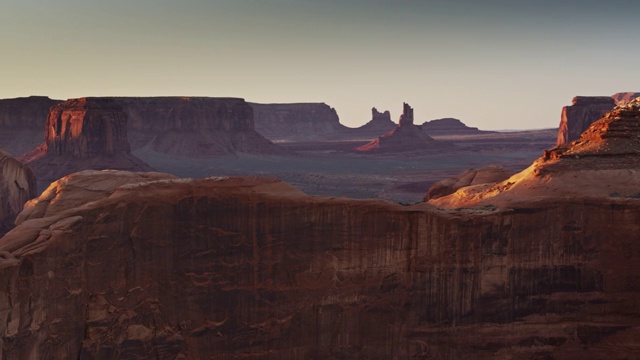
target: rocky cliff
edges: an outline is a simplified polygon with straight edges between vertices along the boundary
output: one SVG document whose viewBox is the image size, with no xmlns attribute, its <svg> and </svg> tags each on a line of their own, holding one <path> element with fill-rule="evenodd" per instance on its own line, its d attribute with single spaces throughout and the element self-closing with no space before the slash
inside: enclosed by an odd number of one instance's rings
<svg viewBox="0 0 640 360">
<path fill-rule="evenodd" d="M 488 184 L 494 184 L 508 179 L 513 173 L 502 167 L 498 166 L 489 166 L 477 169 L 470 169 L 454 177 L 442 180 L 435 183 L 430 187 L 424 199 L 426 201 L 446 196 L 455 192 L 459 189 L 464 187 Z"/>
<path fill-rule="evenodd" d="M 527 169 L 500 183 L 474 186 L 459 189 L 455 194 L 428 201 L 432 204 L 443 207 L 492 206 L 501 206 L 518 202 L 530 202 L 534 199 L 607 199 L 612 197 L 633 198 L 640 198 L 640 97 L 630 102 L 618 106 L 593 124 L 576 140 L 567 145 L 561 145 L 547 151 Z"/>
<path fill-rule="evenodd" d="M 444 149 L 450 149 L 453 145 L 435 140 L 423 132 L 418 126 L 414 125 L 413 108 L 404 102 L 403 107 L 403 113 L 400 117 L 397 127 L 393 130 L 362 146 L 356 148 L 356 151 L 372 153 L 387 153 L 436 151 Z"/>
<path fill-rule="evenodd" d="M 12 227 L 17 214 L 22 211 L 24 203 L 37 195 L 36 190 L 36 180 L 34 174 L 29 168 L 18 161 L 5 152 L 0 149 L 0 236 Z"/>
<path fill-rule="evenodd" d="M 49 110 L 51 107 L 61 102 L 60 100 L 53 100 L 47 97 L 39 96 L 33 96 L 29 97 L 8 99 L 0 99 L 0 147 L 12 154 L 16 155 L 20 155 L 32 149 L 44 141 L 44 130 Z"/>
<path fill-rule="evenodd" d="M 626 359 L 634 357 L 640 325 L 639 253 L 640 199 L 616 197 L 595 200 L 553 199 L 503 210 L 440 211 L 424 203 L 406 207 L 382 201 L 310 197 L 277 180 L 252 178 L 214 178 L 197 180 L 153 179 L 137 174 L 83 172 L 63 179 L 40 200 L 31 202 L 19 226 L 0 239 L 0 347 L 3 359 L 172 358 L 184 359 L 219 358 L 303 359 L 308 358 L 374 359 L 411 358 L 460 359 L 522 358 L 527 359 Z M 98 183 L 99 194 L 80 206 L 78 193 L 95 193 L 85 187 Z"/>
<path fill-rule="evenodd" d="M 477 128 L 468 126 L 458 119 L 452 118 L 443 118 L 424 122 L 421 126 L 422 130 L 431 136 L 461 135 L 472 135 L 486 133 L 491 133 L 493 132 L 480 130 Z"/>
<path fill-rule="evenodd" d="M 47 183 L 74 172 L 87 169 L 152 170 L 149 166 L 131 154 L 127 136 L 127 116 L 122 107 L 111 98 L 83 98 L 68 100 L 51 108 L 48 117 L 45 132 L 45 141 L 35 149 L 19 159 L 32 167 L 39 181 Z"/>
<path fill-rule="evenodd" d="M 612 95 L 613 99 L 617 105 L 624 104 L 625 104 L 633 100 L 638 97 L 640 97 L 640 92 L 622 92 Z"/>
<path fill-rule="evenodd" d="M 254 110 L 255 127 L 257 132 L 271 140 L 302 140 L 302 141 L 323 139 L 324 136 L 327 136 L 347 130 L 347 128 L 339 122 L 339 118 L 335 110 L 324 103 L 304 103 L 282 104 L 265 104 L 249 103 Z"/>
<path fill-rule="evenodd" d="M 599 97 L 577 96 L 573 98 L 572 105 L 563 107 L 561 115 L 561 121 L 559 127 L 557 145 L 562 145 L 567 144 L 580 137 L 580 134 L 584 131 L 595 121 L 603 116 L 607 112 L 612 110 L 616 103 L 611 97 Z"/>
<path fill-rule="evenodd" d="M 142 98 L 116 98 L 117 103 L 121 105 L 129 120 L 128 126 L 130 143 L 134 151 L 141 148 L 163 154 L 194 157 L 205 157 L 234 154 L 239 152 L 246 153 L 273 154 L 286 154 L 286 151 L 273 144 L 255 131 L 253 109 L 241 98 L 171 97 L 144 97 Z"/>
</svg>

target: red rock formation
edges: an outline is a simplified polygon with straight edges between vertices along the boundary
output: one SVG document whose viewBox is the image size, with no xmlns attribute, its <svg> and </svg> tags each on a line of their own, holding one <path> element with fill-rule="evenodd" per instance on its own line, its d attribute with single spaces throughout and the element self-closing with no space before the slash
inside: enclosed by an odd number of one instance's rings
<svg viewBox="0 0 640 360">
<path fill-rule="evenodd" d="M 404 152 L 420 152 L 437 150 L 451 148 L 450 144 L 435 140 L 426 134 L 417 126 L 413 124 L 413 110 L 408 104 L 403 103 L 403 113 L 400 117 L 398 127 L 394 130 L 381 136 L 377 139 L 357 148 L 356 151 L 363 152 L 385 153 Z"/>
<path fill-rule="evenodd" d="M 33 198 L 37 195 L 36 190 L 36 180 L 33 171 L 0 149 L 0 235 L 5 233 L 8 229 L 12 228 L 17 214 L 22 211 L 24 203 L 28 200 Z"/>
<path fill-rule="evenodd" d="M 7 99 L 0 99 L 0 147 L 12 154 L 17 155 L 21 155 L 37 146 L 44 140 L 43 129 L 46 123 L 49 109 L 62 101 L 54 100 L 41 96 L 31 96 L 31 97 Z"/>
<path fill-rule="evenodd" d="M 405 207 L 381 201 L 309 197 L 277 180 L 249 178 L 150 181 L 120 186 L 81 206 L 71 200 L 84 175 L 76 173 L 48 205 L 69 203 L 53 211 L 38 212 L 0 240 L 0 342 L 4 359 L 134 358 L 223 358 L 302 359 L 306 358 L 383 359 L 484 359 L 507 358 L 540 359 L 622 359 L 635 357 L 640 320 L 638 279 L 640 274 L 639 200 L 622 198 L 550 200 L 507 210 L 439 211 L 426 204 Z M 112 177 L 116 173 L 103 172 L 93 179 Z"/>
<path fill-rule="evenodd" d="M 238 152 L 249 153 L 282 155 L 288 153 L 263 137 L 254 130 L 253 109 L 242 99 L 232 98 L 172 97 L 152 97 L 148 98 L 116 98 L 117 102 L 122 106 L 129 119 L 129 138 L 134 150 L 143 148 L 164 154 L 193 157 L 206 157 L 233 154 Z"/>
<path fill-rule="evenodd" d="M 424 199 L 426 201 L 439 198 L 453 193 L 463 187 L 488 184 L 494 184 L 508 179 L 513 173 L 502 167 L 498 166 L 488 166 L 478 169 L 470 169 L 454 177 L 439 181 L 433 184 L 428 191 Z"/>
<path fill-rule="evenodd" d="M 127 136 L 127 117 L 122 108 L 113 99 L 105 98 L 83 98 L 68 100 L 51 108 L 47 122 L 45 134 L 45 142 L 29 153 L 19 158 L 32 167 L 39 181 L 47 183 L 73 172 L 89 169 L 152 170 L 149 166 L 131 154 Z"/>
<path fill-rule="evenodd" d="M 544 200 L 548 198 L 559 199 L 605 199 L 613 196 L 627 198 L 640 197 L 640 97 L 624 105 L 620 105 L 590 126 L 580 138 L 564 146 L 559 146 L 547 151 L 527 169 L 496 185 L 478 186 L 459 189 L 455 194 L 428 201 L 439 207 L 500 206 L 521 201 Z"/>
<path fill-rule="evenodd" d="M 489 133 L 495 133 L 491 131 L 482 131 L 477 128 L 468 126 L 459 120 L 454 118 L 443 118 L 424 122 L 421 126 L 422 130 L 431 136 L 456 135 L 471 135 Z"/>
<path fill-rule="evenodd" d="M 625 104 L 633 100 L 638 97 L 640 97 L 640 92 L 622 92 L 612 95 L 612 97 L 616 104 L 617 105 Z"/>
<path fill-rule="evenodd" d="M 612 110 L 615 105 L 614 100 L 610 97 L 597 97 L 577 96 L 573 98 L 572 105 L 563 107 L 561 117 L 561 121 L 559 127 L 557 145 L 565 145 L 580 137 L 580 134 L 584 131 L 595 121 L 603 116 L 607 112 Z"/>
<path fill-rule="evenodd" d="M 254 110 L 255 127 L 257 132 L 271 140 L 304 140 L 302 141 L 323 139 L 328 136 L 348 130 L 344 125 L 340 124 L 338 115 L 335 110 L 324 103 L 304 103 L 282 104 L 263 104 L 249 103 Z"/>
</svg>

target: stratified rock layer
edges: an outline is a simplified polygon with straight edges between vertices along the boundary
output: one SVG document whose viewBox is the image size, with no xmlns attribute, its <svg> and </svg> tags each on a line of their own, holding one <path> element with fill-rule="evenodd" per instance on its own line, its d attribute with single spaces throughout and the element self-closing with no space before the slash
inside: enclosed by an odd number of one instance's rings
<svg viewBox="0 0 640 360">
<path fill-rule="evenodd" d="M 265 104 L 249 103 L 254 110 L 255 128 L 257 132 L 271 140 L 294 140 L 301 141 L 322 139 L 325 136 L 329 136 L 347 130 L 347 128 L 339 122 L 339 118 L 334 108 L 331 107 L 324 103 L 304 103 L 282 104 Z"/>
<path fill-rule="evenodd" d="M 500 182 L 509 178 L 513 173 L 502 167 L 498 166 L 488 166 L 478 169 L 470 169 L 454 177 L 442 180 L 435 183 L 430 187 L 424 199 L 426 201 L 451 194 L 463 187 L 487 184 L 494 184 Z"/>
<path fill-rule="evenodd" d="M 82 98 L 68 100 L 51 108 L 47 122 L 45 134 L 45 142 L 29 153 L 19 158 L 32 167 L 39 181 L 49 182 L 71 173 L 86 169 L 111 169 L 148 171 L 152 168 L 129 153 L 130 149 L 127 137 L 127 116 L 120 105 L 110 98 Z"/>
<path fill-rule="evenodd" d="M 531 202 L 538 199 L 552 198 L 573 199 L 587 199 L 617 197 L 630 198 L 640 198 L 640 97 L 624 105 L 620 105 L 590 126 L 578 139 L 565 146 L 559 146 L 547 151 L 527 169 L 498 184 L 461 188 L 455 193 L 448 196 L 430 200 L 431 204 L 443 207 L 461 207 L 489 205 L 503 206 L 518 202 Z"/>
<path fill-rule="evenodd" d="M 561 121 L 559 127 L 557 145 L 565 145 L 576 139 L 595 121 L 600 118 L 609 111 L 611 111 L 616 104 L 613 98 L 604 96 L 600 97 L 577 96 L 573 98 L 572 105 L 563 107 L 561 115 Z"/>
<path fill-rule="evenodd" d="M 360 147 L 356 148 L 356 151 L 372 153 L 388 153 L 411 152 L 418 152 L 431 151 L 451 148 L 452 145 L 439 141 L 435 140 L 423 132 L 418 126 L 414 125 L 413 110 L 408 104 L 403 103 L 403 113 L 400 117 L 397 128 Z"/>
<path fill-rule="evenodd" d="M 163 154 L 194 157 L 208 157 L 240 153 L 273 154 L 280 155 L 288 153 L 270 142 L 254 130 L 254 116 L 252 107 L 242 99 L 236 98 L 175 97 L 145 97 L 140 98 L 115 98 L 116 102 L 121 105 L 128 116 L 129 139 L 133 149 L 146 148 Z"/>
<path fill-rule="evenodd" d="M 60 100 L 53 100 L 47 97 L 41 96 L 31 96 L 31 97 L 7 99 L 0 99 L 0 147 L 10 153 L 17 156 L 26 153 L 43 142 L 44 138 L 44 127 L 46 123 L 49 111 L 51 107 L 61 102 Z"/>
<path fill-rule="evenodd" d="M 0 149 L 0 234 L 3 234 L 12 227 L 17 214 L 22 211 L 24 203 L 37 195 L 36 188 L 36 180 L 34 174 L 29 168 L 18 161 Z"/>
<path fill-rule="evenodd" d="M 438 211 L 426 204 L 405 207 L 381 201 L 309 197 L 278 180 L 250 178 L 216 178 L 197 180 L 163 179 L 122 185 L 82 206 L 63 206 L 31 216 L 0 240 L 0 343 L 3 359 L 169 358 L 354 359 L 484 359 L 507 358 L 540 359 L 626 359 L 635 357 L 640 326 L 640 289 L 636 284 L 640 274 L 640 200 L 623 198 L 560 201 L 556 199 L 503 211 Z M 74 174 L 55 202 L 65 203 L 85 175 L 109 178 L 117 173 Z"/>
</svg>

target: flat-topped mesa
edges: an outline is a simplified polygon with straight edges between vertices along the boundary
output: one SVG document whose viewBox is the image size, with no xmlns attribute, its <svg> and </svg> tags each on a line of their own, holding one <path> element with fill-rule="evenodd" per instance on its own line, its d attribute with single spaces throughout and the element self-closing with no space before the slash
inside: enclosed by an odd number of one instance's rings
<svg viewBox="0 0 640 360">
<path fill-rule="evenodd" d="M 260 134 L 270 140 L 294 140 L 298 141 L 315 140 L 321 139 L 326 136 L 330 137 L 336 133 L 340 133 L 349 129 L 341 124 L 337 113 L 335 109 L 324 103 L 305 103 L 265 104 L 249 103 L 254 110 L 255 130 Z"/>
<path fill-rule="evenodd" d="M 122 107 L 112 98 L 81 98 L 68 100 L 51 108 L 47 121 L 45 132 L 45 141 L 35 149 L 19 158 L 20 160 L 30 165 L 34 171 L 41 187 L 65 175 L 82 170 L 89 169 L 99 170 L 106 169 L 111 169 L 135 171 L 150 171 L 151 167 L 131 154 L 127 136 L 127 116 Z"/>
<path fill-rule="evenodd" d="M 400 117 L 399 122 L 399 127 L 414 125 L 414 121 L 413 108 L 408 105 L 407 103 L 403 103 L 403 113 Z"/>
<path fill-rule="evenodd" d="M 61 102 L 60 100 L 53 100 L 47 97 L 41 96 L 32 96 L 30 97 L 8 99 L 0 99 L 0 147 L 13 155 L 20 155 L 29 151 L 43 142 L 44 138 L 42 129 L 46 125 L 49 109 L 53 106 Z"/>
<path fill-rule="evenodd" d="M 127 116 L 122 107 L 112 99 L 106 98 L 83 98 L 79 99 L 73 99 L 52 107 L 48 117 L 45 133 L 45 149 L 48 154 L 60 156 L 69 155 L 79 159 L 86 159 L 101 155 L 114 155 L 120 153 L 126 154 L 130 153 L 130 147 L 127 138 Z"/>
<path fill-rule="evenodd" d="M 443 118 L 439 119 L 424 122 L 421 126 L 423 131 L 432 136 L 455 135 L 468 135 L 486 133 L 492 133 L 492 131 L 484 131 L 474 127 L 469 127 L 460 120 L 455 118 Z"/>
<path fill-rule="evenodd" d="M 640 198 L 640 97 L 634 100 L 617 106 L 583 132 L 580 138 L 566 145 L 561 145 L 547 151 L 528 168 L 504 181 L 497 184 L 462 188 L 450 195 L 428 201 L 432 204 L 441 207 L 462 207 L 487 205 L 506 206 L 524 202 L 549 201 L 544 199 L 594 199 L 598 201 L 609 201 L 612 196 L 631 199 Z"/>
<path fill-rule="evenodd" d="M 604 96 L 575 96 L 572 101 L 572 105 L 563 107 L 561 115 L 561 121 L 559 127 L 557 145 L 562 145 L 567 144 L 579 137 L 581 133 L 587 129 L 592 123 L 604 115 L 606 112 L 611 111 L 616 104 L 613 98 Z"/>
</svg>

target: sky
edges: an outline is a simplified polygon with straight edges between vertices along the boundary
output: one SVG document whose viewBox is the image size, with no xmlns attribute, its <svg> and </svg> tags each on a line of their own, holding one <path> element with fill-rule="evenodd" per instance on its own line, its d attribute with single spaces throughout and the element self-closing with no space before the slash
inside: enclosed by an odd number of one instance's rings
<svg viewBox="0 0 640 360">
<path fill-rule="evenodd" d="M 261 103 L 323 102 L 335 108 L 343 124 L 356 128 L 371 119 L 371 107 L 389 111 L 396 122 L 406 101 L 414 108 L 416 123 L 452 116 L 480 129 L 525 129 L 557 127 L 561 110 L 575 95 L 609 95 L 623 91 L 640 91 L 640 20 L 640 2 L 612 0 L 553 1 L 483 0 L 414 1 L 408 0 L 102 0 L 3 0 L 0 16 L 0 99 L 42 94 L 57 99 L 91 96 L 192 96 L 237 97 Z"/>
</svg>

